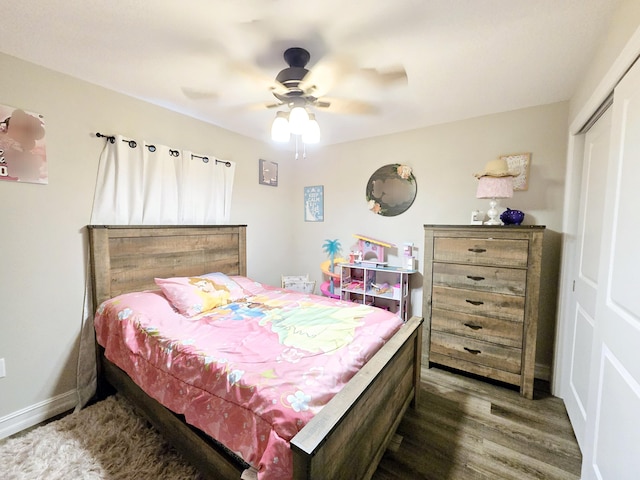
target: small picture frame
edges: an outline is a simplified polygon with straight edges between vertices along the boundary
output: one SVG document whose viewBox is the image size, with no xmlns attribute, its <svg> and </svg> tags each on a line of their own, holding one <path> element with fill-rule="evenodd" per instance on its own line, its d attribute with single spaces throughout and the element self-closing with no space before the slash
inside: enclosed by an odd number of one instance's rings
<svg viewBox="0 0 640 480">
<path fill-rule="evenodd" d="M 269 161 L 268 160 L 260 159 L 259 162 L 259 183 L 263 185 L 273 186 L 278 187 L 278 163 Z"/>
<path fill-rule="evenodd" d="M 304 187 L 304 218 L 305 222 L 324 222 L 324 188 L 321 184 L 316 186 L 308 186 Z"/>
<path fill-rule="evenodd" d="M 517 154 L 509 154 L 500 156 L 500 159 L 506 160 L 510 171 L 515 171 L 518 175 L 513 178 L 513 191 L 523 191 L 528 189 L 529 174 L 531 159 L 531 153 L 519 153 Z"/>
<path fill-rule="evenodd" d="M 471 212 L 471 216 L 470 223 L 472 225 L 481 225 L 484 223 L 485 213 L 484 211 L 475 210 Z"/>
</svg>

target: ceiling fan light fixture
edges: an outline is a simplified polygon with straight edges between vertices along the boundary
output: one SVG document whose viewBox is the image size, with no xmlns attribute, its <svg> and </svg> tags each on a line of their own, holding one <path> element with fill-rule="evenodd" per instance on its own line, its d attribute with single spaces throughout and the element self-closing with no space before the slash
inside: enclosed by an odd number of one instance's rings
<svg viewBox="0 0 640 480">
<path fill-rule="evenodd" d="M 292 134 L 300 135 L 304 132 L 306 125 L 309 120 L 309 115 L 304 107 L 300 106 L 294 106 L 291 110 L 289 114 L 289 127 Z"/>
<path fill-rule="evenodd" d="M 288 142 L 290 139 L 291 132 L 286 112 L 278 111 L 274 120 L 272 124 L 271 131 L 271 136 L 273 141 L 280 142 Z"/>
<path fill-rule="evenodd" d="M 311 113 L 308 116 L 308 120 L 305 126 L 304 130 L 302 134 L 302 141 L 306 144 L 315 144 L 319 143 L 320 139 L 320 130 L 319 125 L 315 118 L 315 114 Z"/>
</svg>

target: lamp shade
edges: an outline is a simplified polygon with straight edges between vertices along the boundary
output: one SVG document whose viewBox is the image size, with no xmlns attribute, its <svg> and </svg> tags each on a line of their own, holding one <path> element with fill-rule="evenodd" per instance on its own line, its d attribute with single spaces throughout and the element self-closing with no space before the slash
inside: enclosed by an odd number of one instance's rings
<svg viewBox="0 0 640 480">
<path fill-rule="evenodd" d="M 309 119 L 309 115 L 304 107 L 296 106 L 291 109 L 289 116 L 289 127 L 292 134 L 301 135 L 304 131 Z"/>
<path fill-rule="evenodd" d="M 498 177 L 484 176 L 479 178 L 476 196 L 478 198 L 509 198 L 513 197 L 513 176 Z"/>
<path fill-rule="evenodd" d="M 309 113 L 309 119 L 306 125 L 302 134 L 302 141 L 306 144 L 317 144 L 320 140 L 320 129 L 318 123 L 315 118 L 315 114 Z"/>
<path fill-rule="evenodd" d="M 290 138 L 290 130 L 289 123 L 287 119 L 286 113 L 279 111 L 276 116 L 272 124 L 271 131 L 271 136 L 273 141 L 280 142 L 288 142 Z"/>
</svg>

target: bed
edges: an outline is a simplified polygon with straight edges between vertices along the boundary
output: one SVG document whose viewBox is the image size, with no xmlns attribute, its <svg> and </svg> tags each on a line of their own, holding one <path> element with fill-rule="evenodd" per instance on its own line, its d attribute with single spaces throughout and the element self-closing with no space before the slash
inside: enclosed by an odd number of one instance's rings
<svg viewBox="0 0 640 480">
<path fill-rule="evenodd" d="M 421 329 L 422 319 L 415 317 L 400 326 L 397 331 L 349 381 L 289 442 L 293 479 L 371 478 L 406 409 L 417 402 L 420 368 Z M 219 272 L 229 276 L 246 277 L 246 226 L 88 226 L 89 233 L 94 307 L 118 295 L 147 290 L 157 290 L 154 278 L 190 277 Z M 182 415 L 176 414 L 145 393 L 125 372 L 104 357 L 104 348 L 97 346 L 100 383 L 109 384 L 128 398 L 169 441 L 208 478 L 239 479 L 246 468 L 246 464 L 202 431 L 187 423 Z"/>
</svg>

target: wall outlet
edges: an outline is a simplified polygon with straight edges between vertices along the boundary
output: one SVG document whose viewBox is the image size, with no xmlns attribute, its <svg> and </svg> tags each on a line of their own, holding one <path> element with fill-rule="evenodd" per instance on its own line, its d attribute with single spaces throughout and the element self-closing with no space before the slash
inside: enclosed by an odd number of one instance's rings
<svg viewBox="0 0 640 480">
<path fill-rule="evenodd" d="M 0 378 L 2 378 L 6 376 L 5 361 L 4 357 L 3 359 L 2 357 L 0 360 Z"/>
</svg>

